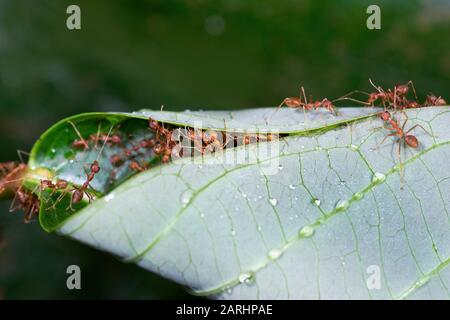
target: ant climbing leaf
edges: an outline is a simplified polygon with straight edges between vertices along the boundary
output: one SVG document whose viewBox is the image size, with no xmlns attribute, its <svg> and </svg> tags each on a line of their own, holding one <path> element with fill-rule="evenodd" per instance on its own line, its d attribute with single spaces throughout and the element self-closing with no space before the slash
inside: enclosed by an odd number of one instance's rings
<svg viewBox="0 0 450 320">
<path fill-rule="evenodd" d="M 26 187 L 41 197 L 39 220 L 43 228 L 81 241 L 171 279 L 191 289 L 194 294 L 222 299 L 263 299 L 370 298 L 379 299 L 447 297 L 444 288 L 450 286 L 447 269 L 450 249 L 450 153 L 449 108 L 444 106 L 414 109 L 383 114 L 376 108 L 337 108 L 337 115 L 318 109 L 307 113 L 282 107 L 272 116 L 274 108 L 226 112 L 190 112 L 144 111 L 133 113 L 108 113 L 84 114 L 63 120 L 51 128 L 38 140 L 31 153 Z M 167 152 L 180 154 L 179 141 L 188 141 L 191 152 L 165 163 L 162 158 Z M 39 189 L 40 172 L 47 172 L 45 187 Z M 86 140 L 87 148 L 72 145 L 75 140 Z"/>
</svg>

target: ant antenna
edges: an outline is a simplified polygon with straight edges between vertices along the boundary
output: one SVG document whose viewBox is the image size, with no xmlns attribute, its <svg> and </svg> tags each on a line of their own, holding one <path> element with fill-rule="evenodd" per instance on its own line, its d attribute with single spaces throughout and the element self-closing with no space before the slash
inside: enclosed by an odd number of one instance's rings
<svg viewBox="0 0 450 320">
<path fill-rule="evenodd" d="M 98 161 L 102 153 L 105 146 L 112 131 L 113 127 L 114 126 L 111 126 L 107 135 L 105 139 L 104 138 L 104 142 L 97 157 L 96 161 Z"/>
<path fill-rule="evenodd" d="M 25 163 L 24 159 L 23 159 L 22 155 L 24 155 L 28 157 L 30 156 L 30 153 L 26 152 L 22 150 L 18 149 L 17 152 L 17 154 L 21 163 Z"/>
</svg>

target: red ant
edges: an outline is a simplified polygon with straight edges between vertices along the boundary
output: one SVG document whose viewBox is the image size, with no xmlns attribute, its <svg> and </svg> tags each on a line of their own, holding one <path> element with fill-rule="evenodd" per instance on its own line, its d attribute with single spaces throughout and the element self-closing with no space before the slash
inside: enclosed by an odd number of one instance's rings
<svg viewBox="0 0 450 320">
<path fill-rule="evenodd" d="M 88 187 L 93 187 L 89 184 L 94 178 L 96 174 L 100 171 L 100 167 L 97 160 L 96 160 L 91 164 L 90 168 L 90 172 L 86 174 L 88 175 L 87 176 L 86 180 L 81 187 L 74 187 L 71 199 L 70 207 L 73 211 L 73 206 L 71 205 L 79 203 L 83 198 L 85 194 L 88 198 L 90 203 L 93 199 L 92 193 L 88 192 Z"/>
<path fill-rule="evenodd" d="M 379 113 L 379 118 L 389 125 L 386 129 L 394 132 L 389 134 L 385 136 L 381 142 L 379 143 L 377 148 L 383 144 L 388 137 L 394 136 L 398 136 L 398 149 L 397 153 L 401 166 L 401 142 L 403 141 L 405 145 L 415 149 L 419 148 L 419 142 L 416 136 L 409 134 L 413 130 L 418 127 L 425 131 L 429 135 L 428 131 L 424 127 L 419 124 L 414 125 L 405 132 L 405 126 L 408 120 L 407 113 L 403 112 L 406 118 L 401 127 L 397 121 L 391 117 L 391 113 L 387 111 L 383 111 Z"/>
<path fill-rule="evenodd" d="M 420 104 L 413 100 L 408 100 L 406 97 L 409 91 L 409 87 L 411 87 L 417 100 L 417 96 L 415 88 L 413 83 L 410 79 L 406 84 L 395 85 L 393 92 L 390 88 L 386 91 L 381 87 L 374 84 L 370 78 L 369 81 L 371 85 L 378 91 L 369 93 L 357 90 L 355 90 L 333 101 L 348 100 L 356 102 L 373 107 L 378 100 L 380 100 L 384 107 L 386 109 L 391 106 L 395 109 L 399 108 L 401 109 L 412 108 L 416 108 L 420 107 Z M 367 101 L 362 101 L 349 97 L 351 95 L 355 93 L 362 93 L 368 95 Z"/>
<path fill-rule="evenodd" d="M 406 113 L 404 113 L 406 118 L 402 126 L 400 127 L 397 121 L 392 118 L 391 114 L 387 111 L 383 111 L 379 113 L 379 117 L 385 122 L 391 126 L 386 128 L 391 131 L 395 131 L 396 132 L 386 135 L 385 137 L 379 144 L 379 145 L 383 144 L 388 137 L 393 136 L 397 136 L 400 140 L 404 140 L 405 144 L 410 147 L 414 148 L 418 148 L 419 144 L 418 139 L 413 135 L 408 134 L 416 128 L 419 127 L 428 133 L 428 131 L 419 124 L 417 124 L 412 127 L 405 132 L 404 128 L 408 119 Z M 400 143 L 398 152 L 400 153 Z"/>
<path fill-rule="evenodd" d="M 14 211 L 18 209 L 25 211 L 24 218 L 24 223 L 28 223 L 32 221 L 33 217 L 39 213 L 40 203 L 38 197 L 32 192 L 23 190 L 21 185 L 16 191 L 15 196 L 12 203 L 10 208 L 10 212 Z M 15 205 L 16 200 L 18 200 L 17 207 Z"/>
<path fill-rule="evenodd" d="M 284 105 L 288 106 L 290 108 L 303 108 L 303 110 L 316 110 L 320 108 L 324 108 L 332 113 L 335 113 L 335 107 L 331 101 L 325 98 L 320 101 L 312 101 L 312 96 L 310 96 L 310 101 L 307 100 L 304 88 L 305 87 L 301 86 L 301 94 L 297 97 L 288 97 L 284 99 L 281 103 L 276 109 L 275 112 Z M 305 102 L 303 102 L 301 98 L 302 94 Z"/>
<path fill-rule="evenodd" d="M 89 140 L 92 141 L 96 142 L 94 143 L 101 142 L 106 142 L 111 145 L 120 145 L 122 141 L 121 137 L 118 135 L 117 134 L 110 136 L 103 134 L 99 134 L 101 135 L 91 135 Z"/>
<path fill-rule="evenodd" d="M 5 163 L 0 163 L 0 195 L 4 195 L 4 193 L 8 193 L 14 194 L 14 197 L 10 207 L 11 212 L 19 209 L 25 211 L 24 222 L 27 223 L 31 221 L 33 217 L 39 213 L 39 201 L 36 195 L 32 191 L 23 190 L 21 182 L 23 180 L 23 176 L 27 169 L 27 165 L 23 163 L 9 162 Z"/>
<path fill-rule="evenodd" d="M 443 106 L 447 105 L 447 102 L 440 96 L 438 97 L 433 94 L 428 94 L 424 103 L 425 106 Z"/>
</svg>

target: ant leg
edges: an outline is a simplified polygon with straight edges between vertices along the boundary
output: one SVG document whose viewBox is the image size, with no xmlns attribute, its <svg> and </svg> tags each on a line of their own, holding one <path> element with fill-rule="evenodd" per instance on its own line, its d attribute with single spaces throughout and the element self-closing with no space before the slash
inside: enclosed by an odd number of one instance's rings
<svg viewBox="0 0 450 320">
<path fill-rule="evenodd" d="M 69 120 L 68 122 L 73 128 L 76 133 L 80 139 L 88 149 L 89 147 L 87 143 L 73 122 Z"/>
<path fill-rule="evenodd" d="M 404 175 L 403 164 L 401 158 L 401 141 L 399 141 L 398 144 L 398 150 L 397 152 L 399 161 L 400 179 L 400 189 L 403 190 L 404 184 Z"/>
<path fill-rule="evenodd" d="M 418 100 L 418 98 L 414 84 L 412 80 L 409 80 L 407 84 L 410 85 L 413 90 L 414 95 L 416 100 Z"/>
<path fill-rule="evenodd" d="M 270 120 L 277 111 L 284 105 L 288 98 L 285 98 L 272 113 L 269 117 L 268 121 L 269 120 L 270 122 Z"/>
<path fill-rule="evenodd" d="M 24 155 L 28 157 L 30 156 L 30 153 L 26 152 L 22 150 L 18 149 L 17 152 L 17 154 L 21 163 L 25 163 L 24 159 L 23 159 L 22 155 Z"/>
<path fill-rule="evenodd" d="M 406 131 L 406 135 L 407 134 L 413 130 L 418 127 L 420 128 L 426 133 L 431 136 L 433 135 L 427 131 L 422 125 L 418 124 L 417 124 L 415 125 Z"/>
<path fill-rule="evenodd" d="M 412 131 L 416 128 L 418 127 L 420 128 L 426 133 L 431 136 L 434 136 L 426 130 L 423 126 L 419 124 L 415 124 L 415 125 L 411 127 L 411 128 L 406 131 L 406 135 L 407 134 Z M 407 114 L 405 113 L 407 112 L 402 111 L 406 118 L 405 122 L 403 124 L 402 129 L 403 131 L 405 126 L 408 119 L 409 119 Z"/>
<path fill-rule="evenodd" d="M 345 100 L 356 102 L 367 106 L 371 106 L 371 104 L 363 101 L 361 100 L 356 99 L 349 97 L 344 96 L 333 100 L 333 102 Z"/>
<path fill-rule="evenodd" d="M 96 137 L 94 147 L 95 150 L 97 147 L 98 141 L 100 137 L 100 133 L 101 127 L 100 121 L 98 124 L 98 128 Z"/>
<path fill-rule="evenodd" d="M 112 131 L 113 127 L 114 126 L 111 126 L 102 146 L 100 150 L 98 155 L 97 156 L 96 161 L 98 161 L 102 153 L 105 146 Z"/>
<path fill-rule="evenodd" d="M 306 95 L 305 90 L 303 86 L 301 86 L 301 89 L 304 100 L 305 106 L 308 102 Z"/>
<path fill-rule="evenodd" d="M 386 141 L 388 137 L 394 136 L 398 135 L 396 133 L 392 133 L 387 135 L 386 135 L 381 142 L 376 145 L 375 148 L 371 148 L 372 150 L 376 150 L 379 149 L 380 146 Z"/>
</svg>

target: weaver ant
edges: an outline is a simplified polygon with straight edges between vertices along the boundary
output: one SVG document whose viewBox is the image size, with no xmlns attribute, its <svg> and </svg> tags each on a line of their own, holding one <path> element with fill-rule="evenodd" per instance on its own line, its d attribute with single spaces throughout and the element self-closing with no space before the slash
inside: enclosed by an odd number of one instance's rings
<svg viewBox="0 0 450 320">
<path fill-rule="evenodd" d="M 10 212 L 17 210 L 24 210 L 24 222 L 27 223 L 31 222 L 33 220 L 34 216 L 38 215 L 40 206 L 40 202 L 37 196 L 33 192 L 25 190 L 24 191 L 21 185 L 16 191 L 13 201 L 10 207 Z M 17 206 L 15 205 L 17 200 Z"/>
<path fill-rule="evenodd" d="M 275 111 L 279 110 L 284 104 L 290 108 L 302 108 L 305 112 L 305 110 L 309 111 L 310 110 L 316 110 L 320 108 L 323 108 L 327 110 L 332 113 L 335 113 L 335 107 L 331 101 L 326 98 L 319 101 L 312 101 L 312 96 L 310 95 L 309 103 L 306 97 L 305 91 L 303 86 L 301 86 L 301 91 L 299 97 L 288 97 L 284 99 L 276 109 Z M 304 102 L 301 100 L 303 95 Z"/>
<path fill-rule="evenodd" d="M 424 106 L 443 106 L 447 105 L 447 102 L 440 96 L 438 97 L 433 94 L 428 94 L 424 103 Z"/>
<path fill-rule="evenodd" d="M 394 136 L 398 137 L 398 149 L 397 153 L 401 167 L 401 150 L 402 142 L 407 146 L 416 150 L 419 146 L 419 142 L 416 136 L 409 133 L 416 128 L 420 128 L 426 132 L 427 134 L 431 135 L 424 127 L 419 124 L 416 124 L 410 128 L 405 132 L 405 126 L 408 120 L 408 115 L 404 112 L 403 113 L 405 116 L 405 120 L 400 127 L 399 122 L 392 118 L 391 113 L 387 111 L 383 111 L 379 113 L 379 118 L 383 121 L 389 125 L 386 129 L 394 132 L 386 135 L 383 139 L 378 145 L 377 148 L 383 144 L 387 139 L 388 137 L 392 137 Z"/>
<path fill-rule="evenodd" d="M 17 210 L 24 210 L 24 222 L 27 223 L 31 221 L 34 216 L 38 214 L 40 204 L 38 198 L 33 192 L 23 189 L 22 185 L 23 177 L 27 169 L 27 165 L 23 163 L 9 162 L 4 163 L 0 163 L 0 195 L 4 196 L 8 194 L 14 194 L 14 197 L 10 207 L 10 212 Z"/>
<path fill-rule="evenodd" d="M 411 80 L 404 84 L 395 85 L 393 91 L 390 89 L 385 90 L 381 87 L 374 84 L 370 78 L 369 80 L 370 84 L 376 89 L 376 92 L 372 92 L 368 93 L 360 90 L 355 90 L 339 98 L 334 100 L 335 101 L 347 100 L 357 102 L 369 106 L 375 106 L 376 101 L 380 101 L 386 110 L 388 108 L 392 106 L 394 110 L 398 108 L 402 109 L 411 108 L 416 108 L 420 107 L 420 104 L 413 100 L 408 100 L 406 96 L 407 96 L 410 87 L 412 88 L 414 95 L 417 101 L 417 96 L 415 88 L 413 83 Z M 367 100 L 363 101 L 349 97 L 355 93 L 362 93 L 367 95 Z"/>
</svg>

